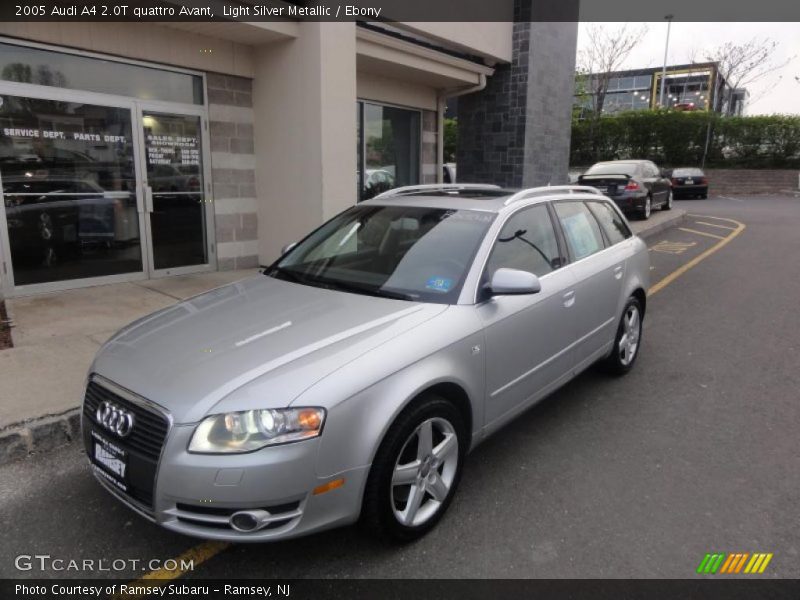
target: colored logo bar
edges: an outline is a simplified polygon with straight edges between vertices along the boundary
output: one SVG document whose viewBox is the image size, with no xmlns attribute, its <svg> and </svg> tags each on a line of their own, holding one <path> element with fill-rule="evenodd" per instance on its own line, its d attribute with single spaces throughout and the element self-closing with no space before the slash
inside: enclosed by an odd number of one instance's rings
<svg viewBox="0 0 800 600">
<path fill-rule="evenodd" d="M 773 557 L 773 553 L 707 553 L 695 571 L 699 574 L 736 574 L 740 573 L 749 574 L 759 574 L 764 572 L 767 566 Z"/>
</svg>

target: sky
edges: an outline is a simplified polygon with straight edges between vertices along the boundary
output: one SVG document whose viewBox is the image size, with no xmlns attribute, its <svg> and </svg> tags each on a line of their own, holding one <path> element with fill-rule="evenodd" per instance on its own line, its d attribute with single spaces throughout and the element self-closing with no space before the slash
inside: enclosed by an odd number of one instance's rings
<svg viewBox="0 0 800 600">
<path fill-rule="evenodd" d="M 795 57 L 788 65 L 776 73 L 766 76 L 748 87 L 751 97 L 750 102 L 746 109 L 748 115 L 781 113 L 786 114 L 800 114 L 800 82 L 794 78 L 800 76 L 800 23 L 695 23 L 674 21 L 671 27 L 667 65 L 689 63 L 692 49 L 712 48 L 728 41 L 736 42 L 746 42 L 754 37 L 771 39 L 779 43 L 772 57 L 774 62 L 781 63 L 790 57 Z M 667 26 L 666 22 L 647 23 L 648 32 L 641 44 L 631 52 L 621 69 L 660 67 L 663 63 Z M 578 49 L 586 43 L 586 30 L 593 23 L 579 23 Z M 603 23 L 611 30 L 622 27 L 625 23 Z M 630 23 L 628 27 L 635 27 L 643 24 Z"/>
</svg>

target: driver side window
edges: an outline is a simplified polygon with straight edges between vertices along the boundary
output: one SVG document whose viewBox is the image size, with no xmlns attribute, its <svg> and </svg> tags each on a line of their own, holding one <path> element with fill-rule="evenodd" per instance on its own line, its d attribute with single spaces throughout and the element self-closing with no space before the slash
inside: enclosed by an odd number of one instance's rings
<svg viewBox="0 0 800 600">
<path fill-rule="evenodd" d="M 502 229 L 493 249 L 487 264 L 486 277 L 490 279 L 497 268 L 511 268 L 533 273 L 539 277 L 554 270 L 560 266 L 560 256 L 555 234 L 550 216 L 546 206 L 542 204 L 519 211 L 508 219 Z"/>
</svg>

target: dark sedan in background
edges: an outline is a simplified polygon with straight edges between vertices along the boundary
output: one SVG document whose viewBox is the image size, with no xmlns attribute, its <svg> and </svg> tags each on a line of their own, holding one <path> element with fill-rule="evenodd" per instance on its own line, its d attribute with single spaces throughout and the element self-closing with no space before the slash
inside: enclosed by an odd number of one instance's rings
<svg viewBox="0 0 800 600">
<path fill-rule="evenodd" d="M 596 163 L 577 179 L 580 184 L 594 187 L 614 201 L 622 211 L 629 215 L 633 214 L 644 219 L 649 219 L 652 208 L 671 209 L 673 199 L 671 182 L 653 162 L 646 160 L 626 160 L 622 161 L 608 161 Z"/>
<path fill-rule="evenodd" d="M 672 170 L 671 179 L 674 198 L 708 198 L 708 180 L 703 170 L 696 168 L 676 168 Z"/>
</svg>

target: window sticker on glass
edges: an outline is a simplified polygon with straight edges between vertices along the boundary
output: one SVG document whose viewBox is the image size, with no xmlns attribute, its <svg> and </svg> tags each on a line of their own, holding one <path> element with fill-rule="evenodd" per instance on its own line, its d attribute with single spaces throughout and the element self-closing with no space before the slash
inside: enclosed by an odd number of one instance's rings
<svg viewBox="0 0 800 600">
<path fill-rule="evenodd" d="M 561 221 L 571 245 L 577 259 L 585 257 L 599 250 L 596 237 L 587 216 L 585 212 L 581 212 L 576 214 L 561 217 Z"/>
<path fill-rule="evenodd" d="M 426 289 L 428 289 L 440 292 L 448 292 L 452 288 L 453 284 L 453 280 L 449 278 L 437 277 L 432 277 L 426 281 Z"/>
</svg>

